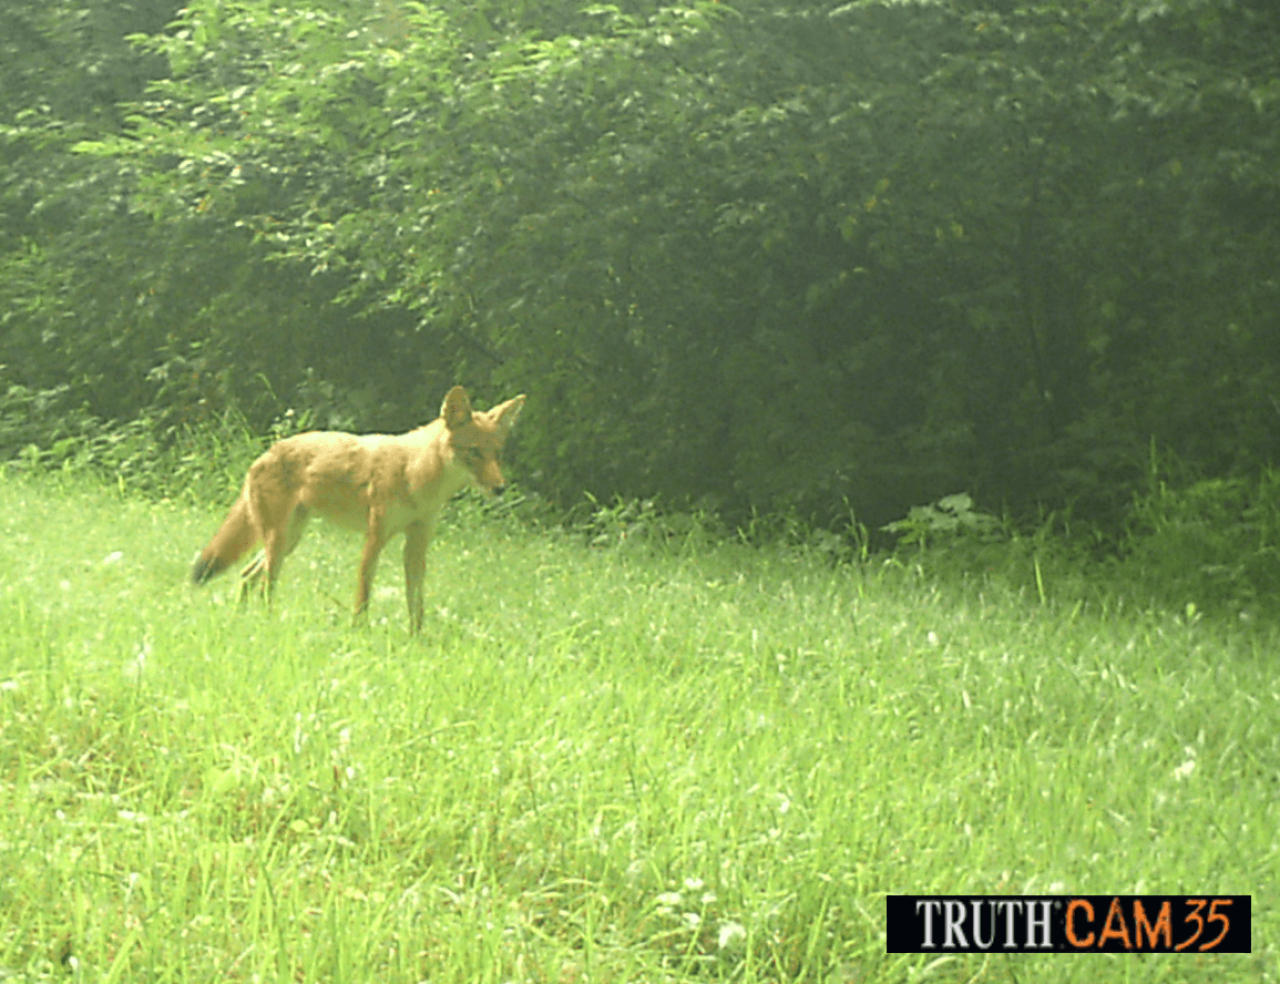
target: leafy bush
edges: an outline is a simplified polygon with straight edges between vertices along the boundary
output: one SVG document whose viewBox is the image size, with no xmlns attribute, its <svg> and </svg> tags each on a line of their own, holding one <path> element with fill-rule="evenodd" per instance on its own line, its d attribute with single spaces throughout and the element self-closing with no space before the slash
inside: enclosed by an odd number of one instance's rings
<svg viewBox="0 0 1280 984">
<path fill-rule="evenodd" d="M 213 424 L 200 427 L 165 426 L 146 416 L 127 422 L 101 421 L 85 410 L 70 404 L 67 387 L 39 391 L 12 385 L 0 398 L 0 459 L 21 470 L 53 472 L 104 480 L 127 492 L 147 497 L 224 501 L 230 489 L 238 487 L 249 464 L 261 450 L 261 443 L 237 414 L 229 412 Z M 272 430 L 280 437 L 295 427 L 291 417 L 285 417 Z"/>
<path fill-rule="evenodd" d="M 580 532 L 591 546 L 640 546 L 665 552 L 684 553 L 697 552 L 725 539 L 727 535 L 714 514 L 707 510 L 687 512 L 664 512 L 652 498 L 642 500 L 617 498 L 610 504 L 603 503 L 588 493 L 585 497 L 589 512 L 586 516 L 575 516 L 571 510 L 567 519 L 571 527 Z"/>
<path fill-rule="evenodd" d="M 884 525 L 881 530 L 898 537 L 894 561 L 912 567 L 922 575 L 954 585 L 975 582 L 983 593 L 994 587 L 1004 592 L 1035 599 L 1039 603 L 1061 602 L 1078 607 L 1088 599 L 1096 599 L 1099 583 L 1093 554 L 1099 537 L 1095 530 L 1071 524 L 1065 515 L 1052 513 L 1042 516 L 1036 527 L 1021 531 L 1010 520 L 978 510 L 969 494 L 961 493 L 945 497 L 930 505 L 913 507 L 906 518 Z"/>
<path fill-rule="evenodd" d="M 906 518 L 886 524 L 882 529 L 897 536 L 900 546 L 917 546 L 922 550 L 931 545 L 976 539 L 982 543 L 1005 539 L 1006 532 L 1000 520 L 993 516 L 976 510 L 972 499 L 968 494 L 960 493 L 943 497 L 934 504 L 912 507 Z"/>
<path fill-rule="evenodd" d="M 0 395 L 0 460 L 11 460 L 21 455 L 23 460 L 30 462 L 60 455 L 99 425 L 98 421 L 86 411 L 72 403 L 70 385 L 63 385 L 46 389 L 36 389 L 12 383 Z"/>
<path fill-rule="evenodd" d="M 1196 481 L 1182 488 L 1174 488 L 1153 474 L 1150 488 L 1134 500 L 1118 566 L 1124 580 L 1151 597 L 1175 605 L 1193 605 L 1205 610 L 1273 609 L 1280 573 L 1280 472 L 1269 468 L 1252 477 L 1215 478 Z"/>
</svg>

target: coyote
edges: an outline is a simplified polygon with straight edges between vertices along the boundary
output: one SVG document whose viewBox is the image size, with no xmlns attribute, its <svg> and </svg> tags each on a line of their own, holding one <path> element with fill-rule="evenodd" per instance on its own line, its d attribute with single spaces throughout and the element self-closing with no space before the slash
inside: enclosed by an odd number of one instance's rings
<svg viewBox="0 0 1280 984">
<path fill-rule="evenodd" d="M 485 412 L 474 412 L 464 388 L 455 385 L 445 397 L 438 420 L 403 435 L 356 435 L 340 432 L 307 432 L 278 441 L 251 465 L 240 494 L 217 533 L 196 559 L 190 578 L 199 585 L 224 570 L 260 541 L 264 549 L 242 570 L 242 591 L 259 579 L 269 599 L 284 560 L 296 546 L 312 512 L 365 534 L 354 611 L 357 621 L 366 611 L 378 556 L 390 539 L 403 531 L 406 599 L 411 633 L 419 630 L 423 620 L 422 585 L 426 552 L 443 505 L 463 487 L 473 484 L 489 494 L 501 493 L 506 486 L 500 467 L 501 451 L 524 405 L 525 395 L 519 395 Z"/>
</svg>

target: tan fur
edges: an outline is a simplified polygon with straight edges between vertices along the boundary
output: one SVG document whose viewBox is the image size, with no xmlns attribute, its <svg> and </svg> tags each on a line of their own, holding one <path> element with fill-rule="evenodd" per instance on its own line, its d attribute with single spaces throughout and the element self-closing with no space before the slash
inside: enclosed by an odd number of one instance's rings
<svg viewBox="0 0 1280 984">
<path fill-rule="evenodd" d="M 295 548 L 312 513 L 365 534 L 355 605 L 356 619 L 366 612 L 377 560 L 385 544 L 396 535 L 403 532 L 406 594 L 411 631 L 418 631 L 423 619 L 422 581 L 425 569 L 425 554 L 443 505 L 462 488 L 472 484 L 491 494 L 505 489 L 499 456 L 526 400 L 522 394 L 486 412 L 474 412 L 464 388 L 456 385 L 446 396 L 438 420 L 403 435 L 355 435 L 339 432 L 307 432 L 277 442 L 251 465 L 241 493 L 217 533 L 195 562 L 191 577 L 198 585 L 225 569 L 260 541 L 264 550 L 242 571 L 242 586 L 260 578 L 269 597 L 286 556 Z"/>
</svg>

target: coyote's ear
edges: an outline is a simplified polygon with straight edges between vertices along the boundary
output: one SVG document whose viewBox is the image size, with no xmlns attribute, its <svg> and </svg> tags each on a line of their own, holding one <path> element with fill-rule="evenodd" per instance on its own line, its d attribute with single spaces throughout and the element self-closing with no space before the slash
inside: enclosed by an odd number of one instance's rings
<svg viewBox="0 0 1280 984">
<path fill-rule="evenodd" d="M 469 398 L 463 387 L 459 385 L 449 390 L 443 402 L 440 415 L 443 419 L 447 429 L 453 430 L 464 426 L 470 422 L 472 415 L 472 410 Z"/>
<path fill-rule="evenodd" d="M 509 400 L 492 409 L 490 414 L 502 431 L 507 432 L 515 425 L 519 417 L 526 398 L 525 394 L 521 394 Z"/>
</svg>

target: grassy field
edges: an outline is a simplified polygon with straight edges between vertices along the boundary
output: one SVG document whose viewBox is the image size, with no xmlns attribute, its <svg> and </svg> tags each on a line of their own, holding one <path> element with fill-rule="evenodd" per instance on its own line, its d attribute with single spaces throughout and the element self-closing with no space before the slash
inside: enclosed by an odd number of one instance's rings
<svg viewBox="0 0 1280 984">
<path fill-rule="evenodd" d="M 234 604 L 230 577 L 198 591 L 184 583 L 189 563 L 221 518 L 211 512 L 7 477 L 0 492 L 0 981 L 581 982 L 1280 982 L 1280 636 L 1265 629 L 1057 597 L 982 582 L 934 583 L 905 566 L 835 566 L 803 551 L 675 541 L 590 547 L 570 534 L 532 533 L 459 502 L 429 555 L 426 633 L 408 638 L 396 547 L 385 555 L 367 628 L 348 625 L 359 541 L 314 527 L 286 570 L 274 612 Z M 1253 955 L 927 957 L 884 953 L 885 893 L 1251 893 Z"/>
</svg>

